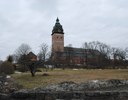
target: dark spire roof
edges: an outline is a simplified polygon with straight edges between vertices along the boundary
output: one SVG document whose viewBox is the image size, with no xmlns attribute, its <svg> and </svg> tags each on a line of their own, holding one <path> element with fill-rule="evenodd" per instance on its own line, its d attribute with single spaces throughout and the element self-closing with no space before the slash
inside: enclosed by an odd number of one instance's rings
<svg viewBox="0 0 128 100">
<path fill-rule="evenodd" d="M 58 17 L 57 17 L 55 25 L 53 28 L 52 32 L 52 36 L 54 33 L 63 34 L 64 34 L 62 26 L 59 21 Z"/>
<path fill-rule="evenodd" d="M 59 23 L 59 20 L 57 16 L 56 23 Z"/>
</svg>

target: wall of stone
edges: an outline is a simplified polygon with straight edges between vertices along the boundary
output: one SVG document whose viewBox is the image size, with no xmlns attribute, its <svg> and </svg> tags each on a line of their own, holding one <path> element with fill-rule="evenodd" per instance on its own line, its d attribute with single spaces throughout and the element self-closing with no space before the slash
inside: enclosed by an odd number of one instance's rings
<svg viewBox="0 0 128 100">
<path fill-rule="evenodd" d="M 3 79 L 1 82 L 0 87 L 0 100 L 128 100 L 128 80 L 116 80 L 112 79 L 114 80 L 93 80 L 83 83 L 78 84 L 73 82 L 64 82 L 57 84 L 52 85 L 44 87 L 39 87 L 32 89 L 20 89 L 22 90 L 12 89 L 17 87 L 14 86 L 10 86 L 12 87 L 4 88 L 8 86 L 6 85 L 1 85 L 6 82 L 5 80 L 2 84 Z M 8 92 L 4 91 L 7 90 L 8 90 Z M 10 84 L 10 83 L 11 82 L 7 83 Z M 7 89 L 9 88 L 9 90 Z"/>
<path fill-rule="evenodd" d="M 32 92 L 34 93 L 27 91 L 23 91 L 25 92 L 15 92 L 11 94 L 0 94 L 0 100 L 128 100 L 128 92 L 126 91 L 118 92 L 114 92 L 110 91 L 106 92 L 99 91 L 95 92 L 77 92 L 79 91 L 75 92 L 42 92 L 38 93 L 34 92 L 36 93 Z"/>
</svg>

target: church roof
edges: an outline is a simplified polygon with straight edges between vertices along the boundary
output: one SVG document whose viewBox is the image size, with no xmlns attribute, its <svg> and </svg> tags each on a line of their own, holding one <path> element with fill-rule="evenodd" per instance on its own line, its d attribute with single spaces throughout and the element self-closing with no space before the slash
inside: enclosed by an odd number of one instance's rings
<svg viewBox="0 0 128 100">
<path fill-rule="evenodd" d="M 60 23 L 58 17 L 56 20 L 55 27 L 54 25 L 52 32 L 52 36 L 54 33 L 63 34 L 64 34 L 62 25 Z"/>
<path fill-rule="evenodd" d="M 71 55 L 75 57 L 85 57 L 85 54 L 87 54 L 89 58 L 94 58 L 94 56 L 96 56 L 100 55 L 100 52 L 97 50 L 86 49 L 80 48 L 66 47 L 64 47 L 64 56 L 66 56 L 70 54 Z"/>
</svg>

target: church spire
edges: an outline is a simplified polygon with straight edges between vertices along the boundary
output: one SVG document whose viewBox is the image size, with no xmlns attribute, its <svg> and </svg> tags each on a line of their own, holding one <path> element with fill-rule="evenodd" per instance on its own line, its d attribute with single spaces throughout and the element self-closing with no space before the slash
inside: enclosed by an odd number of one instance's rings
<svg viewBox="0 0 128 100">
<path fill-rule="evenodd" d="M 59 23 L 59 20 L 57 16 L 56 23 Z"/>
<path fill-rule="evenodd" d="M 59 18 L 57 17 L 55 25 L 53 28 L 52 32 L 52 36 L 54 33 L 60 34 L 64 34 L 62 26 L 59 21 Z"/>
</svg>

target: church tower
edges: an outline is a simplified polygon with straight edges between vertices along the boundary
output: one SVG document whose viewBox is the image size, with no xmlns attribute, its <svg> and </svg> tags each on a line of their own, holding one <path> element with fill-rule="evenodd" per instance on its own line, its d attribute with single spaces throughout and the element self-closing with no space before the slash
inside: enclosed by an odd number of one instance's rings
<svg viewBox="0 0 128 100">
<path fill-rule="evenodd" d="M 64 32 L 61 24 L 60 23 L 58 17 L 56 20 L 55 26 L 53 28 L 51 36 L 52 34 L 52 51 L 53 53 L 58 52 L 64 52 Z"/>
</svg>

